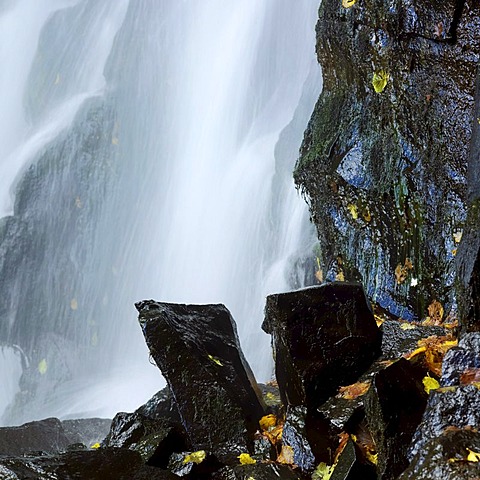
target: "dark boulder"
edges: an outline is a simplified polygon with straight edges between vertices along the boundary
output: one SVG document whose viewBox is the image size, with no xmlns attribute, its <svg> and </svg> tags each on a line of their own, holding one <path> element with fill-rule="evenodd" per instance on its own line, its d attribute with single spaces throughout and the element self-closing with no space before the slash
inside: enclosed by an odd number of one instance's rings
<svg viewBox="0 0 480 480">
<path fill-rule="evenodd" d="M 429 440 L 418 452 L 415 456 L 407 469 L 400 476 L 397 480 L 465 480 L 469 479 L 474 480 L 480 478 L 480 463 L 477 461 L 468 461 L 469 451 L 480 452 L 480 433 L 470 430 L 450 430 L 444 432 L 439 436 Z"/>
<path fill-rule="evenodd" d="M 180 425 L 175 425 L 166 420 L 149 418 L 137 413 L 118 413 L 113 420 L 109 434 L 105 439 L 102 445 L 103 447 L 120 448 L 126 448 L 136 451 L 141 454 L 144 461 L 149 465 L 160 467 L 166 469 L 168 464 L 170 455 L 175 452 L 179 452 L 183 451 L 187 448 L 187 444 L 184 432 Z"/>
<path fill-rule="evenodd" d="M 122 480 L 173 480 L 179 478 L 172 473 L 157 468 L 145 466 L 139 453 L 125 449 L 101 449 L 97 450 L 68 452 L 57 456 L 23 457 L 11 458 L 0 458 L 0 477 L 10 480 L 49 480 L 53 479 L 70 480 L 105 480 L 109 479 Z"/>
<path fill-rule="evenodd" d="M 30 422 L 21 426 L 13 427 L 4 427 L 0 428 L 0 455 L 16 456 L 39 451 L 47 453 L 54 453 L 65 450 L 71 443 L 75 443 L 75 440 L 68 436 L 61 422 L 56 418 L 50 418 L 43 420 Z"/>
<path fill-rule="evenodd" d="M 423 372 L 413 367 L 406 359 L 401 359 L 374 375 L 371 387 L 365 395 L 364 400 L 366 419 L 378 453 L 378 478 L 384 480 L 395 479 L 408 465 L 407 452 L 413 435 L 422 418 L 427 399 L 422 383 Z"/>
<path fill-rule="evenodd" d="M 258 421 L 265 413 L 264 403 L 252 372 L 241 351 L 235 323 L 228 310 L 222 305 L 182 305 L 156 302 L 151 300 L 137 303 L 140 323 L 151 354 L 165 377 L 174 396 L 183 425 L 194 450 L 207 450 L 222 458 L 235 458 L 238 454 L 251 450 L 253 434 L 259 428 Z"/>
<path fill-rule="evenodd" d="M 353 383 L 371 364 L 380 355 L 381 335 L 361 285 L 352 283 L 335 282 L 321 286 L 268 296 L 262 328 L 272 335 L 272 344 L 274 349 L 276 377 L 284 403 L 289 406 L 305 405 L 314 409 L 333 394 L 339 386 Z"/>
<path fill-rule="evenodd" d="M 429 396 L 428 403 L 420 425 L 414 435 L 409 455 L 410 460 L 425 447 L 426 443 L 430 440 L 440 436 L 448 427 L 459 428 L 463 428 L 467 427 L 476 428 L 480 425 L 480 393 L 479 389 L 472 385 L 457 387 L 450 387 L 449 389 L 433 391 Z"/>
</svg>

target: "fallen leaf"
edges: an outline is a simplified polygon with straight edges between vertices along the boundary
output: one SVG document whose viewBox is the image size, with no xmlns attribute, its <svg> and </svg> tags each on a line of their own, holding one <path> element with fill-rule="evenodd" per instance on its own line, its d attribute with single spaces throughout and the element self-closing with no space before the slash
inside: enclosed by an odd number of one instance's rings
<svg viewBox="0 0 480 480">
<path fill-rule="evenodd" d="M 460 243 L 463 235 L 463 231 L 456 231 L 458 232 L 453 233 L 453 235 L 455 243 Z"/>
<path fill-rule="evenodd" d="M 348 386 L 340 387 L 338 395 L 340 397 L 348 400 L 352 400 L 357 398 L 363 395 L 367 392 L 370 387 L 370 382 L 358 382 Z"/>
<path fill-rule="evenodd" d="M 356 2 L 358 0 L 342 0 L 342 6 L 345 8 L 349 8 L 353 6 Z"/>
<path fill-rule="evenodd" d="M 471 462 L 479 462 L 480 460 L 480 453 L 475 452 L 468 448 L 467 449 L 467 450 L 469 453 L 467 457 L 467 460 Z"/>
<path fill-rule="evenodd" d="M 432 336 L 419 340 L 418 343 L 419 347 L 425 347 L 425 359 L 428 369 L 437 376 L 441 375 L 442 364 L 444 356 L 448 350 L 457 345 L 459 341 L 449 336 Z"/>
<path fill-rule="evenodd" d="M 75 311 L 76 310 L 78 309 L 78 301 L 74 298 L 73 298 L 70 303 L 70 308 Z"/>
<path fill-rule="evenodd" d="M 46 359 L 45 358 L 41 360 L 38 365 L 38 370 L 41 375 L 44 375 L 47 371 L 48 367 Z"/>
<path fill-rule="evenodd" d="M 216 364 L 220 366 L 224 366 L 223 365 L 220 360 L 216 358 L 209 354 L 208 353 L 208 358 Z"/>
<path fill-rule="evenodd" d="M 428 394 L 433 390 L 437 390 L 440 386 L 439 382 L 435 379 L 429 376 L 427 376 L 423 378 L 422 382 L 424 386 L 424 388 L 427 394 Z"/>
<path fill-rule="evenodd" d="M 323 283 L 324 278 L 323 273 L 324 272 L 320 269 L 315 272 L 315 276 L 317 280 L 319 283 Z"/>
<path fill-rule="evenodd" d="M 331 477 L 333 473 L 335 466 L 335 465 L 328 466 L 325 462 L 321 462 L 315 469 L 312 475 L 312 480 L 329 480 Z"/>
<path fill-rule="evenodd" d="M 373 454 L 369 451 L 366 452 L 366 457 L 372 464 L 377 465 L 378 463 L 378 453 Z"/>
<path fill-rule="evenodd" d="M 400 324 L 400 328 L 403 330 L 412 330 L 416 328 L 416 325 L 407 322 Z"/>
<path fill-rule="evenodd" d="M 255 464 L 256 462 L 256 460 L 251 457 L 248 453 L 242 453 L 237 457 L 242 465 Z"/>
<path fill-rule="evenodd" d="M 351 215 L 354 220 L 358 219 L 358 210 L 356 206 L 357 205 L 352 204 L 348 204 L 347 207 Z"/>
<path fill-rule="evenodd" d="M 341 270 L 336 274 L 335 279 L 335 280 L 340 282 L 344 282 L 345 280 L 344 274 L 342 270 Z"/>
<path fill-rule="evenodd" d="M 386 71 L 382 70 L 379 71 L 374 73 L 373 76 L 372 80 L 372 84 L 376 93 L 382 93 L 385 88 L 387 84 L 389 79 L 389 75 Z"/>
<path fill-rule="evenodd" d="M 413 265 L 410 259 L 406 257 L 406 259 L 403 266 L 400 262 L 395 269 L 395 275 L 397 283 L 398 284 L 400 284 L 404 283 L 408 276 L 411 270 L 413 270 Z"/>
<path fill-rule="evenodd" d="M 277 462 L 280 463 L 284 464 L 293 465 L 294 463 L 294 452 L 292 447 L 283 444 L 280 454 L 277 459 Z"/>
<path fill-rule="evenodd" d="M 428 313 L 430 318 L 433 323 L 433 325 L 441 325 L 444 313 L 444 309 L 442 305 L 438 300 L 434 300 L 428 307 Z"/>
<path fill-rule="evenodd" d="M 349 433 L 345 432 L 341 433 L 337 435 L 339 437 L 340 441 L 334 455 L 334 464 L 336 463 L 339 457 L 345 448 L 347 444 L 350 437 Z"/>
<path fill-rule="evenodd" d="M 260 428 L 263 430 L 267 430 L 267 431 L 272 427 L 276 426 L 277 420 L 276 416 L 273 414 L 268 414 L 270 415 L 263 416 L 259 421 Z"/>
<path fill-rule="evenodd" d="M 189 463 L 194 463 L 199 464 L 206 458 L 206 454 L 205 450 L 199 450 L 201 451 L 196 451 L 186 455 L 183 461 L 184 464 Z"/>
<path fill-rule="evenodd" d="M 480 368 L 469 368 L 464 371 L 460 376 L 460 384 L 465 385 L 479 382 L 480 380 Z"/>
<path fill-rule="evenodd" d="M 99 449 L 101 445 L 100 446 L 100 442 L 99 444 L 98 442 L 94 444 L 89 448 L 94 449 Z"/>
</svg>

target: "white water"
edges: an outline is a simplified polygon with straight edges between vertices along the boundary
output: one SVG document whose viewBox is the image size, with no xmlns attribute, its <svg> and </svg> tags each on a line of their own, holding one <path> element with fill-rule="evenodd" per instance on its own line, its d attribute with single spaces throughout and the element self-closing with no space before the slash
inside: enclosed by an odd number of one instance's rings
<svg viewBox="0 0 480 480">
<path fill-rule="evenodd" d="M 264 298 L 269 293 L 291 289 L 292 259 L 306 252 L 313 239 L 306 208 L 294 189 L 291 174 L 303 132 L 322 84 L 314 54 L 314 28 L 318 6 L 314 0 L 220 0 L 52 1 L 16 0 L 0 11 L 0 51 L 0 63 L 9 66 L 7 75 L 0 75 L 0 104 L 5 114 L 0 121 L 0 205 L 2 214 L 12 214 L 12 193 L 30 164 L 35 163 L 45 151 L 61 151 L 77 165 L 76 152 L 83 147 L 74 141 L 60 143 L 82 127 L 81 112 L 92 100 L 115 111 L 113 133 L 105 130 L 108 140 L 91 154 L 111 167 L 109 198 L 104 198 L 101 184 L 92 189 L 96 197 L 79 199 L 79 204 L 93 202 L 96 214 L 91 246 L 80 263 L 67 247 L 58 247 L 58 238 L 47 245 L 42 274 L 50 278 L 48 257 L 75 259 L 75 277 L 60 289 L 49 288 L 45 318 L 36 318 L 49 336 L 61 337 L 65 322 L 79 321 L 76 333 L 64 341 L 72 355 L 64 380 L 51 377 L 56 387 L 37 390 L 37 406 L 26 414 L 3 419 L 7 422 L 50 416 L 111 415 L 120 410 L 134 410 L 163 384 L 157 369 L 148 364 L 148 354 L 131 304 L 144 298 L 187 303 L 225 303 L 237 321 L 243 349 L 259 380 L 269 379 L 273 369 L 268 336 L 261 332 Z M 75 296 L 74 313 L 67 307 L 63 317 L 52 319 L 55 304 L 71 304 Z M 46 351 L 31 359 L 34 366 L 44 357 L 50 365 L 59 358 Z M 91 336 L 95 332 L 82 365 L 82 338 Z M 17 28 L 24 32 L 23 48 L 11 42 Z M 51 181 L 51 192 L 64 188 L 65 176 Z M 0 408 L 13 399 L 12 388 L 0 398 Z M 1 364 L 0 378 L 8 377 L 9 361 Z M 80 242 L 77 234 L 66 240 L 65 244 Z M 52 222 L 52 229 L 62 228 L 57 216 Z M 101 170 L 88 181 L 102 178 Z M 73 198 L 78 186 L 71 184 Z"/>
</svg>

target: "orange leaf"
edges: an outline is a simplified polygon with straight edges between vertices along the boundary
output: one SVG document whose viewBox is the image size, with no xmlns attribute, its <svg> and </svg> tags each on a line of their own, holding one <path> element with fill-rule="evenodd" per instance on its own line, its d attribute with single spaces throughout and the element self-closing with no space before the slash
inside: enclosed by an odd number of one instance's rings
<svg viewBox="0 0 480 480">
<path fill-rule="evenodd" d="M 294 452 L 292 447 L 283 444 L 280 455 L 278 456 L 277 461 L 279 463 L 293 465 L 294 463 Z"/>
<path fill-rule="evenodd" d="M 460 375 L 460 383 L 463 385 L 474 383 L 476 383 L 480 381 L 480 368 L 470 368 L 466 370 Z"/>
<path fill-rule="evenodd" d="M 370 382 L 357 382 L 357 383 L 347 386 L 339 388 L 339 392 L 338 396 L 348 400 L 352 400 L 357 398 L 365 394 L 368 390 L 370 386 Z"/>
</svg>

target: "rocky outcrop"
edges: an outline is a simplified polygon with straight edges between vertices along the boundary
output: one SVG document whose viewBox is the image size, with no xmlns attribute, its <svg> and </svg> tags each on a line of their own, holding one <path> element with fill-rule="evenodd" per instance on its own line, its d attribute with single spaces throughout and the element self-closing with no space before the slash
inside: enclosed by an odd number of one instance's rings
<svg viewBox="0 0 480 480">
<path fill-rule="evenodd" d="M 183 426 L 194 450 L 207 450 L 221 457 L 235 457 L 243 452 L 251 451 L 253 434 L 258 428 L 258 420 L 265 414 L 265 407 L 253 374 L 240 349 L 236 326 L 228 310 L 222 305 L 182 305 L 144 301 L 136 304 L 142 329 L 152 356 L 165 377 L 173 394 Z"/>
<path fill-rule="evenodd" d="M 455 310 L 454 280 L 456 271 L 454 261 L 466 219 L 466 189 L 467 155 L 472 128 L 476 67 L 480 50 L 480 7 L 475 0 L 448 0 L 441 2 L 422 0 L 397 0 L 382 3 L 372 0 L 347 2 L 324 0 L 320 8 L 320 17 L 317 27 L 317 55 L 323 69 L 324 87 L 307 129 L 295 175 L 296 182 L 308 198 L 313 220 L 317 227 L 320 242 L 319 259 L 324 279 L 332 279 L 340 273 L 347 279 L 361 279 L 368 296 L 396 315 L 408 319 L 428 316 L 428 307 L 436 300 L 443 305 L 446 315 Z"/>
</svg>

